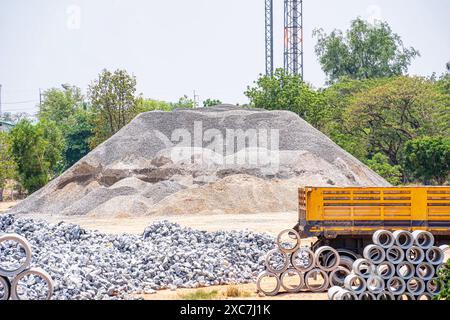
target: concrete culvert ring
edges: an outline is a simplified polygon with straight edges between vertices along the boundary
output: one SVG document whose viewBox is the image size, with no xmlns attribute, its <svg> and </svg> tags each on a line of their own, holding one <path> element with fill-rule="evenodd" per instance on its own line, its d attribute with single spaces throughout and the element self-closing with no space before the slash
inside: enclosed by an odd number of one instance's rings
<svg viewBox="0 0 450 320">
<path fill-rule="evenodd" d="M 0 276 L 0 301 L 2 301 L 9 300 L 11 287 L 11 284 L 8 278 Z"/>
<path fill-rule="evenodd" d="M 414 295 L 411 294 L 407 292 L 405 292 L 400 295 L 398 295 L 397 300 L 402 301 L 411 301 L 416 300 L 414 296 Z"/>
<path fill-rule="evenodd" d="M 346 256 L 342 256 L 344 255 L 340 254 L 340 266 L 345 268 L 349 270 L 352 270 L 353 264 L 355 260 L 356 259 Z"/>
<path fill-rule="evenodd" d="M 374 244 L 375 244 L 382 247 L 382 248 L 387 249 L 391 247 L 395 244 L 395 239 L 393 233 L 389 231 L 385 230 L 379 230 L 374 233 L 374 234 L 372 238 Z"/>
<path fill-rule="evenodd" d="M 360 276 L 355 274 L 351 274 L 345 278 L 344 285 L 345 288 L 358 295 L 366 291 L 367 286 L 366 281 L 363 277 Z"/>
<path fill-rule="evenodd" d="M 257 290 L 267 296 L 274 296 L 278 295 L 279 291 L 280 291 L 281 283 L 279 276 L 273 273 L 269 272 L 263 272 L 258 276 L 257 281 Z"/>
<path fill-rule="evenodd" d="M 278 249 L 270 250 L 266 257 L 266 266 L 269 271 L 273 273 L 280 274 L 287 270 L 289 266 L 289 262 L 290 262 L 288 257 L 287 254 Z"/>
<path fill-rule="evenodd" d="M 342 287 L 344 286 L 345 278 L 352 273 L 351 272 L 351 271 L 346 268 L 339 266 L 329 274 L 329 279 L 331 287 L 332 286 L 337 286 Z"/>
<path fill-rule="evenodd" d="M 305 284 L 308 289 L 312 292 L 322 292 L 326 291 L 329 286 L 329 279 L 328 275 L 324 270 L 316 268 L 309 271 L 305 276 Z"/>
<path fill-rule="evenodd" d="M 358 296 L 354 293 L 348 290 L 340 288 L 342 289 L 342 290 L 338 292 L 335 296 L 335 300 L 340 300 L 344 301 L 353 300 L 358 300 Z"/>
<path fill-rule="evenodd" d="M 435 278 L 426 282 L 426 292 L 434 296 L 435 295 L 439 294 L 441 290 L 441 281 L 438 279 L 440 278 Z"/>
<path fill-rule="evenodd" d="M 330 272 L 337 268 L 340 264 L 340 256 L 338 252 L 333 248 L 328 246 L 324 246 L 319 248 L 318 248 L 315 253 L 315 265 L 322 270 L 328 272 Z"/>
<path fill-rule="evenodd" d="M 436 266 L 436 275 L 440 276 L 438 275 L 440 275 L 442 270 L 444 270 L 448 268 L 447 264 L 441 264 L 438 266 Z"/>
<path fill-rule="evenodd" d="M 407 261 L 413 264 L 417 265 L 421 263 L 425 260 L 425 254 L 423 249 L 419 247 L 415 246 L 408 248 L 405 253 L 405 257 Z"/>
<path fill-rule="evenodd" d="M 416 273 L 416 267 L 411 263 L 406 261 L 402 261 L 404 262 L 399 263 L 396 268 L 397 275 L 405 280 L 406 280 L 410 279 L 414 277 Z"/>
<path fill-rule="evenodd" d="M 373 293 L 369 292 L 363 292 L 363 293 L 359 295 L 359 300 L 363 301 L 376 300 L 377 300 L 377 298 Z"/>
<path fill-rule="evenodd" d="M 299 235 L 295 230 L 291 229 L 288 229 L 281 232 L 280 233 L 277 238 L 277 245 L 280 250 L 288 254 L 295 252 L 300 246 L 301 242 L 300 236 Z"/>
<path fill-rule="evenodd" d="M 335 295 L 339 292 L 345 289 L 341 288 L 343 287 L 337 286 L 332 286 L 328 291 L 328 296 L 329 300 L 335 300 Z"/>
<path fill-rule="evenodd" d="M 393 233 L 395 240 L 396 245 L 403 249 L 407 249 L 412 246 L 414 245 L 414 238 L 410 232 L 403 230 L 396 230 L 398 231 L 394 231 Z"/>
<path fill-rule="evenodd" d="M 439 265 L 443 263 L 445 258 L 445 254 L 443 250 L 437 247 L 432 247 L 426 251 L 426 260 L 433 265 Z"/>
<path fill-rule="evenodd" d="M 386 284 L 386 287 L 388 291 L 395 295 L 399 295 L 403 294 L 406 290 L 406 285 L 405 281 L 401 278 L 397 276 L 395 276 L 388 280 Z"/>
<path fill-rule="evenodd" d="M 412 232 L 412 237 L 413 235 L 415 245 L 418 246 L 423 249 L 429 249 L 434 246 L 435 239 L 434 238 L 433 234 L 427 231 L 419 230 L 415 230 L 417 231 Z"/>
<path fill-rule="evenodd" d="M 384 261 L 386 256 L 385 251 L 381 246 L 377 245 L 370 245 L 366 246 L 363 252 L 363 257 L 374 264 L 378 264 Z"/>
<path fill-rule="evenodd" d="M 424 293 L 420 295 L 419 295 L 416 300 L 421 301 L 429 301 L 433 300 L 433 295 L 432 295 L 428 293 Z"/>
<path fill-rule="evenodd" d="M 315 261 L 315 257 L 314 253 L 311 249 L 307 248 L 299 248 L 298 250 L 294 252 L 291 256 L 291 263 L 295 269 L 296 269 L 301 272 L 305 273 L 309 271 L 314 268 Z"/>
<path fill-rule="evenodd" d="M 299 293 L 304 286 L 304 281 L 303 274 L 297 270 L 295 269 L 289 269 L 284 272 L 283 273 L 280 278 L 281 285 L 286 292 L 291 293 Z"/>
<path fill-rule="evenodd" d="M 394 265 L 394 264 L 391 263 L 387 261 L 385 261 L 376 266 L 376 274 L 382 278 L 382 279 L 387 280 L 396 275 L 396 269 Z"/>
<path fill-rule="evenodd" d="M 391 292 L 385 291 L 377 295 L 377 300 L 382 301 L 391 301 L 396 300 L 394 295 Z"/>
<path fill-rule="evenodd" d="M 417 277 L 416 277 L 409 279 L 407 283 L 407 288 L 408 292 L 416 296 L 423 294 L 425 292 L 426 288 L 425 282 L 421 279 Z"/>
<path fill-rule="evenodd" d="M 11 285 L 11 300 L 50 300 L 53 294 L 54 286 L 53 280 L 48 273 L 41 269 L 37 268 L 33 268 L 23 272 L 15 277 Z M 29 277 L 34 277 L 32 278 L 26 279 Z M 45 288 L 47 289 L 45 292 Z"/>
<path fill-rule="evenodd" d="M 422 280 L 426 281 L 430 280 L 435 277 L 435 268 L 429 263 L 423 262 L 416 266 L 416 275 L 422 279 Z"/>
<path fill-rule="evenodd" d="M 367 290 L 371 293 L 375 294 L 379 294 L 383 292 L 385 289 L 385 284 L 384 280 L 381 277 L 374 275 L 367 279 Z"/>
<path fill-rule="evenodd" d="M 0 257 L 2 257 L 0 260 L 0 275 L 6 277 L 12 278 L 23 271 L 28 268 L 31 262 L 32 258 L 32 253 L 31 246 L 27 240 L 23 237 L 19 235 L 12 235 L 7 234 L 0 236 Z"/>
<path fill-rule="evenodd" d="M 397 264 L 403 261 L 405 257 L 405 253 L 403 249 L 401 247 L 397 246 L 394 246 L 386 250 L 386 260 L 391 263 L 393 264 Z"/>
<path fill-rule="evenodd" d="M 353 265 L 353 271 L 358 275 L 366 279 L 370 277 L 375 271 L 375 265 L 366 259 L 361 259 L 356 260 Z"/>
</svg>

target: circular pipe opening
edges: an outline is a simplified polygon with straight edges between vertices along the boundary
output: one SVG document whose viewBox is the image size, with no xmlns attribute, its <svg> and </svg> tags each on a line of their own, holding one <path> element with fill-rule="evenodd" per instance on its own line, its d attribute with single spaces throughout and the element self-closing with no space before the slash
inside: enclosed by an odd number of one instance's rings
<svg viewBox="0 0 450 320">
<path fill-rule="evenodd" d="M 294 230 L 292 229 L 282 231 L 278 236 L 277 239 L 277 244 L 279 249 L 284 252 L 289 254 L 295 252 L 299 247 L 301 242 L 299 234 Z"/>
<path fill-rule="evenodd" d="M 304 285 L 304 281 L 302 273 L 295 269 L 288 269 L 282 274 L 280 279 L 281 283 L 281 285 L 287 293 L 296 293 L 300 292 Z"/>
<path fill-rule="evenodd" d="M 397 246 L 394 246 L 386 250 L 386 260 L 391 263 L 396 264 L 397 264 L 403 261 L 405 257 L 405 255 L 404 251 L 401 247 Z"/>
<path fill-rule="evenodd" d="M 414 246 L 407 249 L 405 255 L 407 261 L 411 263 L 416 265 L 422 263 L 425 259 L 425 254 L 422 248 L 415 246 Z"/>
<path fill-rule="evenodd" d="M 273 273 L 283 273 L 288 268 L 289 264 L 289 259 L 286 253 L 282 252 L 281 250 L 275 249 L 270 251 L 269 252 L 266 257 L 266 266 L 269 271 Z"/>
<path fill-rule="evenodd" d="M 386 284 L 386 289 L 387 287 L 388 291 L 395 295 L 399 295 L 403 294 L 406 290 L 406 284 L 404 280 L 402 278 L 395 276 L 388 280 Z"/>
<path fill-rule="evenodd" d="M 398 276 L 406 280 L 414 277 L 416 272 L 416 269 L 412 263 L 404 261 L 397 265 L 396 271 Z"/>
<path fill-rule="evenodd" d="M 393 233 L 395 240 L 396 245 L 402 248 L 402 249 L 406 249 L 414 245 L 414 238 L 412 234 L 410 232 L 403 230 L 398 230 Z"/>
<path fill-rule="evenodd" d="M 279 278 L 276 274 L 268 272 L 263 272 L 258 276 L 257 283 L 257 288 L 258 292 L 261 292 L 267 296 L 276 296 L 279 292 L 281 284 Z"/>
<path fill-rule="evenodd" d="M 305 284 L 308 289 L 313 292 L 324 292 L 329 286 L 329 280 L 328 275 L 324 270 L 318 269 L 317 268 L 308 272 L 305 276 Z"/>
<path fill-rule="evenodd" d="M 292 254 L 291 258 L 291 262 L 294 268 L 301 272 L 305 273 L 313 268 L 314 268 L 314 264 L 315 256 L 313 251 L 308 248 L 300 248 Z"/>
<path fill-rule="evenodd" d="M 376 272 L 382 279 L 387 280 L 394 276 L 395 276 L 396 270 L 395 265 L 387 261 L 380 263 L 376 268 Z"/>
<path fill-rule="evenodd" d="M 338 252 L 333 248 L 328 246 L 324 246 L 317 249 L 315 253 L 315 264 L 316 266 L 324 271 L 328 272 L 332 271 L 337 268 L 340 264 L 340 256 Z"/>
</svg>

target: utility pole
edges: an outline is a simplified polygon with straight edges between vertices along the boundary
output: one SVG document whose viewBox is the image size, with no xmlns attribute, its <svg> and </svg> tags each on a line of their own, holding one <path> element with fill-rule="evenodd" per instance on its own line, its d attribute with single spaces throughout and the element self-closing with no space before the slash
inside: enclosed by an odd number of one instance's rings
<svg viewBox="0 0 450 320">
<path fill-rule="evenodd" d="M 40 87 L 39 89 L 39 104 L 40 110 L 42 107 L 42 92 Z"/>
</svg>

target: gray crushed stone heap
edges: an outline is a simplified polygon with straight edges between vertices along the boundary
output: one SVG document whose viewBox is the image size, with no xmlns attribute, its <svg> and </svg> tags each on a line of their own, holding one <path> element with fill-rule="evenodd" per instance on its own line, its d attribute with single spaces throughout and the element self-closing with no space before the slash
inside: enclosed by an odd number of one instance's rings
<svg viewBox="0 0 450 320">
<path fill-rule="evenodd" d="M 223 105 L 217 107 L 189 110 L 179 109 L 172 112 L 155 111 L 141 114 L 111 138 L 103 143 L 59 177 L 12 209 L 9 213 L 20 214 L 114 216 L 162 215 L 226 213 L 234 214 L 247 213 L 297 211 L 297 188 L 304 186 L 334 186 L 338 187 L 355 186 L 390 186 L 387 182 L 297 115 L 287 111 L 271 111 Z M 258 146 L 249 142 L 251 134 L 258 134 Z M 253 159 L 259 157 L 257 162 L 247 161 L 233 161 L 237 159 Z M 236 138 L 243 143 L 228 143 Z M 180 147 L 180 141 L 189 143 Z M 265 156 L 272 160 L 265 163 Z M 260 199 L 272 199 L 267 202 Z"/>
<path fill-rule="evenodd" d="M 125 234 L 117 236 L 105 234 L 95 231 L 87 231 L 75 225 L 65 223 L 49 224 L 43 221 L 16 217 L 12 215 L 0 215 L 0 233 L 16 233 L 26 237 L 32 246 L 34 266 L 45 268 L 52 277 L 55 283 L 54 299 L 60 300 L 77 299 L 135 299 L 135 294 L 150 293 L 163 289 L 193 288 L 216 285 L 253 282 L 260 271 L 264 270 L 264 253 L 273 248 L 275 244 L 274 240 L 270 235 L 253 233 L 248 231 L 218 232 L 210 233 L 181 227 L 166 221 L 157 222 L 146 228 L 142 236 Z M 4 262 L 3 258 L 4 252 L 0 249 L 0 262 Z"/>
</svg>

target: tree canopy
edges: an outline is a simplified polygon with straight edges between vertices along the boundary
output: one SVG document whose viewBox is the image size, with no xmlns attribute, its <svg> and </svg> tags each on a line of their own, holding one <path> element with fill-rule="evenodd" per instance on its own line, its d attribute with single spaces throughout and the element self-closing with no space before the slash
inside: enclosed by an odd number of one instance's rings
<svg viewBox="0 0 450 320">
<path fill-rule="evenodd" d="M 347 77 L 360 80 L 372 78 L 390 77 L 404 74 L 415 57 L 420 56 L 419 52 L 412 47 L 405 47 L 399 35 L 393 32 L 390 26 L 385 21 L 379 24 L 373 25 L 359 18 L 351 22 L 351 28 L 345 32 L 338 30 L 334 30 L 328 35 L 321 29 L 316 29 L 313 34 L 317 39 L 315 50 L 323 70 L 326 74 L 330 83 L 336 82 L 342 77 Z"/>
</svg>

